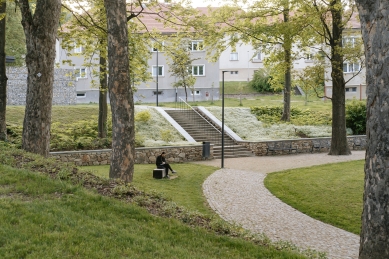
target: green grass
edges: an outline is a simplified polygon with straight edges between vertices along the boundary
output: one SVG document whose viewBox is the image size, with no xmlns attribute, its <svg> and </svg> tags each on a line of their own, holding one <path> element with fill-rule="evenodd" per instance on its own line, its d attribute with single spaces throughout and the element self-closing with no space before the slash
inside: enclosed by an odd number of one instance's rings
<svg viewBox="0 0 389 259">
<path fill-rule="evenodd" d="M 179 205 L 184 207 L 192 211 L 197 211 L 203 214 L 210 215 L 214 215 L 214 212 L 210 209 L 206 200 L 202 193 L 202 185 L 206 178 L 219 168 L 209 166 L 190 164 L 172 164 L 172 167 L 177 171 L 178 178 L 171 180 L 161 179 L 163 180 L 153 179 L 152 175 L 152 171 L 155 167 L 155 165 L 142 165 L 136 164 L 133 182 L 132 184 L 138 189 L 148 192 L 155 191 L 162 194 L 165 197 L 170 199 Z M 98 176 L 105 178 L 109 178 L 109 166 L 86 166 L 82 168 L 87 170 Z"/>
<path fill-rule="evenodd" d="M 50 179 L 45 175 L 17 169 L 0 164 L 0 258 L 135 258 L 264 258 L 303 258 L 305 257 L 283 250 L 279 251 L 273 246 L 260 246 L 242 239 L 216 235 L 198 227 L 189 227 L 174 219 L 162 218 L 153 216 L 140 207 L 110 198 L 101 196 L 93 192 L 60 180 Z M 159 185 L 175 184 L 175 181 L 159 181 Z"/>
<path fill-rule="evenodd" d="M 264 106 L 283 106 L 283 96 L 279 94 L 275 94 L 273 95 L 262 95 L 251 98 L 242 98 L 242 106 L 240 106 L 240 102 L 239 98 L 225 98 L 225 107 L 241 107 Z M 291 101 L 291 106 L 300 108 L 305 109 L 318 110 L 316 111 L 327 110 L 332 110 L 332 104 L 330 100 L 324 101 L 321 99 L 315 97 L 311 97 L 309 102 L 305 105 L 304 97 L 300 96 L 292 96 Z M 214 101 L 212 104 L 211 100 L 207 101 L 197 101 L 193 102 L 189 97 L 187 102 L 192 106 L 202 106 L 206 107 L 211 106 L 222 106 L 222 100 Z M 164 107 L 175 107 L 178 105 L 173 102 L 164 103 L 164 102 L 159 104 L 159 106 Z M 148 103 L 144 105 L 155 106 L 155 103 Z"/>
<path fill-rule="evenodd" d="M 254 89 L 248 86 L 248 82 L 246 81 L 225 81 L 224 84 L 224 88 L 225 94 L 257 94 L 258 92 Z M 220 89 L 222 86 L 222 82 L 220 82 Z"/>
<path fill-rule="evenodd" d="M 340 163 L 316 166 L 306 168 L 289 170 L 270 174 L 265 178 L 265 186 L 276 196 L 286 203 L 300 211 L 314 218 L 356 234 L 360 234 L 364 178 L 364 160 L 359 161 L 345 162 Z"/>
</svg>

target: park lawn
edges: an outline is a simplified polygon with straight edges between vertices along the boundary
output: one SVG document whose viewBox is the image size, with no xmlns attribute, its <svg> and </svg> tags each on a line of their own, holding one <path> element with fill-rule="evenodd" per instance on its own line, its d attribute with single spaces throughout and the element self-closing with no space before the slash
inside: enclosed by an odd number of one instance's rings
<svg viewBox="0 0 389 259">
<path fill-rule="evenodd" d="M 174 219 L 164 218 L 153 216 L 143 209 L 135 205 L 103 196 L 58 178 L 54 179 L 42 174 L 14 168 L 0 164 L 0 171 L 0 241 L 0 258 L 140 258 L 271 258 L 304 258 L 303 256 L 284 250 L 279 250 L 271 245 L 261 246 L 242 239 L 216 235 L 198 227 L 190 227 L 183 224 Z"/>
<path fill-rule="evenodd" d="M 345 230 L 359 235 L 361 227 L 361 216 L 363 205 L 364 171 L 364 160 L 359 161 L 345 162 L 283 171 L 269 174 L 265 179 L 265 185 L 275 196 L 296 209 L 314 218 Z"/>
<path fill-rule="evenodd" d="M 177 171 L 177 175 L 178 177 L 172 180 L 162 179 L 154 179 L 152 176 L 152 172 L 156 167 L 155 165 L 145 164 L 136 164 L 135 169 L 134 178 L 132 184 L 138 189 L 149 193 L 154 191 L 155 192 L 160 193 L 165 197 L 186 208 L 191 211 L 197 211 L 206 215 L 216 215 L 209 206 L 202 192 L 202 185 L 206 178 L 219 168 L 210 166 L 191 164 L 172 164 L 173 169 Z M 109 165 L 103 166 L 83 166 L 82 168 L 98 176 L 105 178 L 109 178 Z"/>
</svg>

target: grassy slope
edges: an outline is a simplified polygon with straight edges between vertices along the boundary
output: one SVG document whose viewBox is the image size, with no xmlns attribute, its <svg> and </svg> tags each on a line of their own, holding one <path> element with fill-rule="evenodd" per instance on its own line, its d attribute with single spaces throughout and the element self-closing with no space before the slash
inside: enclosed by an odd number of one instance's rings
<svg viewBox="0 0 389 259">
<path fill-rule="evenodd" d="M 135 165 L 134 181 L 133 182 L 134 186 L 138 189 L 148 192 L 156 191 L 166 197 L 171 199 L 179 205 L 184 207 L 192 211 L 197 211 L 204 214 L 211 215 L 216 215 L 209 207 L 205 198 L 202 193 L 202 185 L 206 178 L 219 168 L 208 166 L 189 164 L 173 164 L 172 167 L 177 171 L 178 178 L 171 180 L 158 180 L 152 178 L 152 171 L 155 167 L 155 165 Z M 83 168 L 101 177 L 109 178 L 109 166 L 87 166 Z"/>
<path fill-rule="evenodd" d="M 13 168 L 8 166 L 0 165 L 0 230 L 0 258 L 7 258 L 181 258 L 304 258 L 289 252 L 278 251 L 272 247 L 262 247 L 241 239 L 218 236 L 199 228 L 190 228 L 173 219 L 169 219 L 152 216 L 143 209 L 133 205 L 102 196 L 60 180 L 54 180 L 43 175 Z"/>
<path fill-rule="evenodd" d="M 286 203 L 300 211 L 312 217 L 356 234 L 360 233 L 361 224 L 362 202 L 364 176 L 363 172 L 364 160 L 359 161 L 345 162 L 284 171 L 270 174 L 265 179 L 265 186 L 276 196 Z"/>
</svg>

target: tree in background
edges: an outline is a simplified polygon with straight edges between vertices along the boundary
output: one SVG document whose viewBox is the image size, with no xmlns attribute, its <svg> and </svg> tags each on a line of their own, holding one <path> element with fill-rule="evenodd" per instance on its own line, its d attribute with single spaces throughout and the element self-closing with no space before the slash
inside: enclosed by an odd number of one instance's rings
<svg viewBox="0 0 389 259">
<path fill-rule="evenodd" d="M 16 6 L 14 2 L 9 2 L 8 5 L 6 0 L 1 1 L 0 13 L 2 14 L 2 18 L 0 22 L 0 86 L 0 140 L 7 141 L 6 116 L 7 88 L 6 66 L 5 61 L 5 56 L 7 55 L 15 57 L 15 62 L 7 65 L 10 66 L 20 66 L 24 64 L 24 56 L 26 52 L 25 37 L 21 23 L 21 15 L 20 11 Z M 3 55 L 4 57 L 4 64 L 3 61 Z"/>
<path fill-rule="evenodd" d="M 49 1 L 41 0 L 37 0 L 33 10 L 31 7 L 28 0 L 19 0 L 17 2 L 20 8 L 22 16 L 22 23 L 26 39 L 27 54 L 26 57 L 26 65 L 28 70 L 26 104 L 24 121 L 23 125 L 22 148 L 26 151 L 48 156 L 49 152 L 51 121 L 51 109 L 52 105 L 55 57 L 56 49 L 55 47 L 58 27 L 61 11 L 61 0 L 53 0 Z"/>
<path fill-rule="evenodd" d="M 309 66 L 301 70 L 297 70 L 293 71 L 295 82 L 304 92 L 305 96 L 305 105 L 308 105 L 309 95 L 322 95 L 323 91 L 324 83 L 324 65 L 321 61 L 313 66 Z"/>
<path fill-rule="evenodd" d="M 388 122 L 389 114 L 388 102 L 389 98 L 389 75 L 388 71 L 389 49 L 389 18 L 387 14 L 389 13 L 389 6 L 388 1 L 364 0 L 357 0 L 364 44 L 366 53 L 367 112 L 366 134 L 367 138 L 367 145 L 365 167 L 365 186 L 363 198 L 362 227 L 360 237 L 360 242 L 359 259 L 368 259 L 372 258 L 379 259 L 389 258 L 389 212 L 388 208 L 389 202 L 389 188 L 388 184 L 389 180 L 388 146 L 389 140 L 389 126 Z"/>
<path fill-rule="evenodd" d="M 20 9 L 16 7 L 15 2 L 11 1 L 7 1 L 6 14 L 7 12 L 6 19 L 6 40 L 5 51 L 6 55 L 15 57 L 15 62 L 7 65 L 10 66 L 15 66 L 19 67 L 25 65 L 26 45 L 26 41 L 23 29 L 21 22 L 22 19 Z"/>
<path fill-rule="evenodd" d="M 7 81 L 8 79 L 6 75 L 6 63 L 5 65 L 6 59 L 5 49 L 6 37 L 6 1 L 2 1 L 0 4 L 0 13 L 1 17 L 0 24 L 0 141 L 7 141 L 6 116 L 6 112 L 7 90 Z"/>
<path fill-rule="evenodd" d="M 330 72 L 331 70 L 332 90 L 332 97 L 326 97 L 332 100 L 332 131 L 331 146 L 329 155 L 348 155 L 351 153 L 347 142 L 345 100 L 345 86 L 346 82 L 343 74 L 344 64 L 353 64 L 354 77 L 361 70 L 362 66 L 360 64 L 358 69 L 354 65 L 355 63 L 363 64 L 363 49 L 361 45 L 361 40 L 356 36 L 352 42 L 347 42 L 346 38 L 349 34 L 352 28 L 350 23 L 355 17 L 355 13 L 356 9 L 353 1 L 333 0 L 327 2 L 326 1 L 307 1 L 302 10 L 309 16 L 313 18 L 310 26 L 314 32 L 313 37 L 314 42 L 318 43 L 320 51 L 328 61 Z"/>
<path fill-rule="evenodd" d="M 256 49 L 266 54 L 264 61 L 267 67 L 271 68 L 272 77 L 270 81 L 273 88 L 279 88 L 283 89 L 284 97 L 284 108 L 281 120 L 290 121 L 290 103 L 292 79 L 291 74 L 293 62 L 295 58 L 292 47 L 293 43 L 297 42 L 300 38 L 308 24 L 306 16 L 299 11 L 300 1 L 281 0 L 263 1 L 255 1 L 247 7 L 239 7 L 239 0 L 234 0 L 234 6 L 229 5 L 216 10 L 212 13 L 213 21 L 216 27 L 210 27 L 211 31 L 207 40 L 207 45 L 212 46 L 217 46 L 217 51 L 214 52 L 214 57 L 216 57 L 229 46 L 234 49 L 239 42 L 249 43 Z"/>
<path fill-rule="evenodd" d="M 188 42 L 179 37 L 169 43 L 173 44 L 168 46 L 176 51 L 173 52 L 169 51 L 168 54 L 170 56 L 171 60 L 169 72 L 171 72 L 177 79 L 173 85 L 175 87 L 181 87 L 185 88 L 186 102 L 188 101 L 187 88 L 192 92 L 194 97 L 193 88 L 194 84 L 195 86 L 196 79 L 193 75 L 194 71 L 192 71 L 192 62 L 197 59 L 191 58 L 191 54 L 188 50 Z"/>
</svg>

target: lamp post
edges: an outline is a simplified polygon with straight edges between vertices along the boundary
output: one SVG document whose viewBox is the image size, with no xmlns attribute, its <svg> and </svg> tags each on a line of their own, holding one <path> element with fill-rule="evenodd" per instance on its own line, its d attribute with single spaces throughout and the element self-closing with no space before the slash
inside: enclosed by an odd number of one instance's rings
<svg viewBox="0 0 389 259">
<path fill-rule="evenodd" d="M 224 168 L 224 73 L 229 72 L 231 71 L 222 71 L 222 149 L 221 164 L 221 168 Z"/>
<path fill-rule="evenodd" d="M 158 53 L 159 55 L 158 49 L 156 49 L 156 64 L 157 62 L 156 71 L 156 105 L 158 108 L 158 95 L 159 97 L 158 86 L 159 72 L 159 68 L 158 55 L 159 57 Z"/>
</svg>

